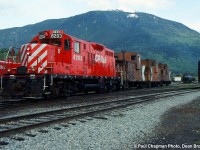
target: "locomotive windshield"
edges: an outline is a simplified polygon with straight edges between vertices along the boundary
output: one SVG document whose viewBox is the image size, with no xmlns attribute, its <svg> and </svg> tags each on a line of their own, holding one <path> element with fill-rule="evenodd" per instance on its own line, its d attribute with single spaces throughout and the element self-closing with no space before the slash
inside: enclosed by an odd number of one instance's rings
<svg viewBox="0 0 200 150">
<path fill-rule="evenodd" d="M 70 50 L 71 45 L 71 41 L 68 37 L 68 39 L 64 39 L 63 41 L 64 33 L 64 32 L 60 30 L 49 30 L 45 31 L 39 32 L 39 35 L 34 38 L 30 43 L 42 43 L 51 45 L 56 46 L 63 47 L 65 51 L 66 50 Z"/>
<path fill-rule="evenodd" d="M 57 40 L 53 39 L 54 40 L 50 39 L 42 39 L 42 41 L 41 39 L 39 43 L 50 44 L 48 45 L 62 46 L 62 44 L 61 40 Z M 36 43 L 38 43 L 37 41 Z M 34 43 L 35 43 L 35 42 L 34 41 Z"/>
<path fill-rule="evenodd" d="M 52 45 L 61 46 L 62 46 L 62 41 L 61 43 L 63 35 L 63 31 L 55 30 L 51 30 L 47 31 L 43 31 L 38 33 L 40 34 L 36 37 L 37 38 L 30 43 L 43 43 Z"/>
</svg>

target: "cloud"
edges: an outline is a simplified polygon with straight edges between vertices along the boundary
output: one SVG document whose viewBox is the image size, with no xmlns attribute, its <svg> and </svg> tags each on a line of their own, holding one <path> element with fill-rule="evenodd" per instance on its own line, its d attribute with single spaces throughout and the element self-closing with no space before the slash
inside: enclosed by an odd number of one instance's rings
<svg viewBox="0 0 200 150">
<path fill-rule="evenodd" d="M 129 1 L 129 5 L 141 6 L 146 8 L 155 9 L 161 9 L 168 8 L 173 5 L 174 5 L 173 1 L 169 0 L 132 0 L 132 1 L 127 0 L 120 0 L 122 4 L 123 1 L 125 2 L 125 4 Z"/>
<path fill-rule="evenodd" d="M 113 4 L 114 5 L 110 0 L 97 0 L 99 1 L 91 0 L 80 0 L 80 2 L 85 3 L 88 8 L 95 10 L 101 10 L 99 9 L 107 10 L 113 8 Z"/>
<path fill-rule="evenodd" d="M 24 25 L 36 23 L 47 19 L 62 18 L 68 17 L 74 15 L 77 10 L 70 4 L 76 4 L 71 0 L 54 0 L 53 2 L 49 2 L 49 0 L 33 0 L 35 1 L 29 0 L 20 0 L 16 1 L 10 0 L 2 1 L 0 0 L 0 17 L 1 15 L 0 22 L 1 20 L 0 28 L 7 28 L 15 26 L 22 26 Z"/>
<path fill-rule="evenodd" d="M 55 0 L 50 2 L 49 0 L 16 0 L 18 1 L 10 0 L 0 0 L 0 16 L 1 16 L 0 20 L 1 24 L 0 25 L 0 29 L 12 27 L 17 26 L 21 26 L 35 23 L 40 22 L 47 19 L 66 18 L 72 16 L 83 13 L 93 10 L 106 10 L 117 9 L 125 11 L 132 12 L 136 10 L 144 12 L 152 12 L 149 10 L 162 10 L 170 7 L 174 5 L 174 0 Z"/>
<path fill-rule="evenodd" d="M 36 16 L 34 17 L 51 16 L 62 16 L 64 11 L 62 10 L 66 10 L 68 8 L 69 4 L 64 0 L 54 0 L 54 3 L 49 2 L 49 0 L 36 0 L 32 1 L 28 0 L 19 0 L 17 1 L 7 0 L 7 3 L 3 2 L 4 6 L 1 6 L 8 10 L 9 14 L 12 14 L 18 17 L 31 16 L 29 17 Z M 72 1 L 73 0 L 68 0 L 68 2 Z M 1 2 L 0 5 L 2 4 Z"/>
<path fill-rule="evenodd" d="M 163 9 L 168 8 L 174 5 L 175 5 L 174 1 L 170 0 L 99 0 L 101 1 L 93 0 L 89 0 L 91 1 L 85 0 L 77 0 L 87 5 L 84 7 L 89 7 L 91 9 L 105 10 L 110 9 L 118 9 L 126 11 L 131 11 L 137 8 L 148 9 Z"/>
<path fill-rule="evenodd" d="M 197 31 L 200 32 L 200 21 L 196 22 L 189 22 L 184 24 L 188 26 L 188 27 Z"/>
</svg>

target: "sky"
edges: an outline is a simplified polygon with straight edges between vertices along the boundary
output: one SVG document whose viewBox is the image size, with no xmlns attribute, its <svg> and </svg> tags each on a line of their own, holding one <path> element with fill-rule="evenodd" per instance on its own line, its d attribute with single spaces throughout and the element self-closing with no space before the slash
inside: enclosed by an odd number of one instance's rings
<svg viewBox="0 0 200 150">
<path fill-rule="evenodd" d="M 53 19 L 66 18 L 94 10 L 116 10 L 116 9 L 129 12 L 135 12 L 135 11 L 148 13 L 166 19 L 182 23 L 190 28 L 200 32 L 200 0 L 0 0 L 0 29 L 4 29 L 8 28 L 25 26 L 26 25 L 33 24 L 49 19 Z"/>
</svg>

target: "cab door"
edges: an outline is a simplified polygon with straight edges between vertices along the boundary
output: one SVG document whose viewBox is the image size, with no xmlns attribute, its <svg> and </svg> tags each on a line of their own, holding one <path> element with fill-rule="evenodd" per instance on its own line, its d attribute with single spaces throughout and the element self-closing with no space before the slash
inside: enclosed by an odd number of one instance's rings
<svg viewBox="0 0 200 150">
<path fill-rule="evenodd" d="M 64 39 L 64 45 L 61 58 L 62 58 L 62 63 L 67 64 L 71 64 L 72 62 L 72 43 L 71 39 L 67 38 L 68 39 Z"/>
</svg>

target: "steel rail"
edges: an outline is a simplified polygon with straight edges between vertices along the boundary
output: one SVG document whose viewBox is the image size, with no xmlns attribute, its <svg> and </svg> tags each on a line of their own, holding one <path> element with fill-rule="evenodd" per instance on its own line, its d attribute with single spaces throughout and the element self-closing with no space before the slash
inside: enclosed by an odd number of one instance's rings
<svg viewBox="0 0 200 150">
<path fill-rule="evenodd" d="M 167 97 L 171 97 L 177 95 L 184 94 L 197 91 L 198 90 L 182 90 L 184 91 L 172 92 L 168 92 L 152 94 L 148 94 L 140 96 L 131 96 L 127 98 L 103 102 L 99 103 L 95 103 L 87 105 L 83 105 L 75 107 L 68 108 L 38 113 L 26 115 L 7 118 L 0 119 L 0 126 L 3 130 L 0 129 L 0 137 L 3 137 L 22 132 L 32 129 L 49 125 L 65 121 L 69 121 L 87 116 L 91 116 L 104 112 L 110 111 L 116 109 L 123 108 L 128 106 L 142 103 L 146 102 L 150 102 L 150 101 Z"/>
</svg>

